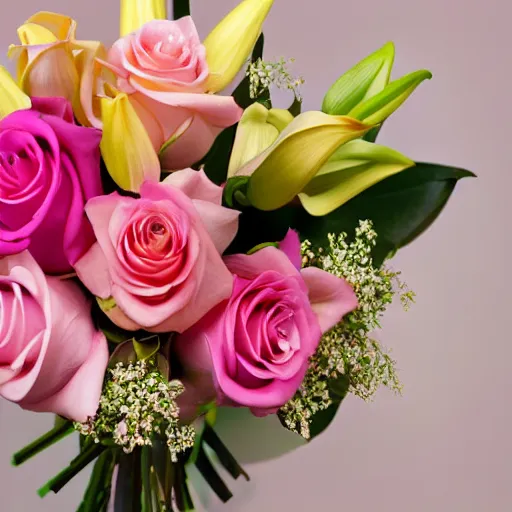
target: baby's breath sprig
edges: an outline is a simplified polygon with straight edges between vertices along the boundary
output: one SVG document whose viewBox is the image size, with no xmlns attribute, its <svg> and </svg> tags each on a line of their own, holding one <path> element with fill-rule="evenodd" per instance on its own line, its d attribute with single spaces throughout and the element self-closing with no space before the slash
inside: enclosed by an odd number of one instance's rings
<svg viewBox="0 0 512 512">
<path fill-rule="evenodd" d="M 250 85 L 250 97 L 253 99 L 257 98 L 273 85 L 279 88 L 292 91 L 298 101 L 303 101 L 300 92 L 300 88 L 304 83 L 303 77 L 293 77 L 288 70 L 288 65 L 294 62 L 294 59 L 288 59 L 280 58 L 277 62 L 265 61 L 259 58 L 254 62 L 250 63 L 245 73 L 249 77 Z"/>
<path fill-rule="evenodd" d="M 348 376 L 349 391 L 365 400 L 370 400 L 380 385 L 386 386 L 397 392 L 401 392 L 401 385 L 396 372 L 395 363 L 391 357 L 370 334 L 380 326 L 380 318 L 398 293 L 405 310 L 414 300 L 414 294 L 400 280 L 399 273 L 385 267 L 375 268 L 372 263 L 371 252 L 376 243 L 377 235 L 370 221 L 360 221 L 353 240 L 349 244 L 346 233 L 328 235 L 329 247 L 313 247 L 309 240 L 302 243 L 303 266 L 315 266 L 346 280 L 351 284 L 358 298 L 358 307 L 331 330 L 324 335 L 314 356 L 302 385 L 292 400 L 279 410 L 279 415 L 289 429 L 298 433 L 307 439 L 310 437 L 309 426 L 314 414 L 329 407 L 332 403 L 329 392 L 328 382 L 342 375 Z"/>
<path fill-rule="evenodd" d="M 146 361 L 138 361 L 127 365 L 119 363 L 113 368 L 108 370 L 107 380 L 103 390 L 97 414 L 84 423 L 75 423 L 75 427 L 82 435 L 89 436 L 97 443 L 110 440 L 122 447 L 125 453 L 130 453 L 138 446 L 151 445 L 155 434 L 166 438 L 172 460 L 176 463 L 178 454 L 194 446 L 195 434 L 193 427 L 179 425 L 179 409 L 175 400 L 185 389 L 179 380 L 167 381 L 160 372 L 153 368 Z"/>
</svg>

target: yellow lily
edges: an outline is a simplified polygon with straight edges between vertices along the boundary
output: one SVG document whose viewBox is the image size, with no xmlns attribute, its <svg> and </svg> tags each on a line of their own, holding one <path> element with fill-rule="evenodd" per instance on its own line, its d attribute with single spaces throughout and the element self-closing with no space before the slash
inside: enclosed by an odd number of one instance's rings
<svg viewBox="0 0 512 512">
<path fill-rule="evenodd" d="M 236 172 L 236 176 L 250 176 L 247 188 L 247 198 L 252 205 L 262 210 L 273 210 L 285 205 L 296 197 L 314 177 L 333 153 L 342 145 L 363 135 L 372 127 L 348 116 L 332 116 L 321 112 L 311 111 L 299 115 L 283 130 L 275 141 L 268 149 L 248 162 Z"/>
<path fill-rule="evenodd" d="M 146 23 L 155 19 L 167 19 L 166 0 L 121 0 L 120 29 L 120 35 L 122 37 L 138 29 Z"/>
<path fill-rule="evenodd" d="M 238 125 L 228 169 L 228 177 L 234 176 L 237 170 L 264 151 L 275 142 L 279 135 L 294 118 L 287 110 L 279 109 L 271 109 L 269 110 L 259 103 L 254 103 L 245 110 Z"/>
<path fill-rule="evenodd" d="M 273 0 L 244 0 L 236 7 L 213 29 L 204 42 L 210 74 L 207 84 L 207 90 L 214 93 L 223 90 L 233 79 L 246 61 L 260 34 L 263 23 L 273 4 Z"/>
<path fill-rule="evenodd" d="M 383 146 L 360 140 L 353 140 L 340 147 L 321 168 L 311 181 L 307 184 L 299 196 L 303 206 L 312 215 L 319 216 L 328 214 L 360 193 L 384 179 L 415 165 L 413 161 L 398 152 Z"/>
<path fill-rule="evenodd" d="M 105 164 L 111 176 L 118 186 L 125 190 L 138 192 L 142 183 L 146 180 L 160 181 L 160 165 L 158 157 L 150 138 L 128 97 L 125 93 L 118 93 L 113 97 L 105 97 L 100 99 L 102 116 L 104 129 L 100 147 Z"/>
<path fill-rule="evenodd" d="M 31 108 L 31 100 L 26 94 L 22 92 L 14 80 L 5 67 L 0 66 L 0 119 L 1 119 L 13 112 L 19 110 Z"/>
<path fill-rule="evenodd" d="M 101 122 L 98 118 L 98 105 L 94 105 L 94 97 L 97 91 L 100 75 L 103 71 L 96 61 L 96 57 L 106 57 L 106 51 L 101 43 L 93 41 L 79 41 L 75 40 L 76 30 L 76 23 L 71 17 L 49 12 L 39 12 L 32 16 L 18 30 L 21 45 L 10 45 L 8 53 L 9 58 L 17 59 L 17 69 L 18 79 L 21 89 L 30 96 L 62 96 L 72 102 L 75 114 L 82 125 L 101 127 Z"/>
</svg>

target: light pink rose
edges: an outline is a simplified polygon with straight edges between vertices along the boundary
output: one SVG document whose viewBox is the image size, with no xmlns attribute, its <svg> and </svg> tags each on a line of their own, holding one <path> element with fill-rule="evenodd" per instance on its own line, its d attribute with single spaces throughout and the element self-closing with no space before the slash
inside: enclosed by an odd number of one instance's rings
<svg viewBox="0 0 512 512">
<path fill-rule="evenodd" d="M 209 75 L 205 48 L 201 43 L 193 19 L 189 16 L 175 21 L 155 20 L 147 23 L 138 30 L 118 40 L 109 51 L 107 66 L 117 75 L 117 87 L 130 95 L 130 99 L 146 128 L 157 151 L 171 138 L 176 140 L 161 153 L 163 167 L 170 170 L 185 168 L 200 160 L 210 148 L 216 136 L 225 128 L 238 122 L 243 112 L 231 96 L 208 95 L 206 88 L 206 81 Z"/>
<path fill-rule="evenodd" d="M 102 299 L 113 298 L 116 306 L 103 309 L 119 327 L 130 330 L 144 329 L 154 332 L 185 331 L 212 308 L 231 294 L 233 279 L 220 256 L 233 239 L 237 230 L 239 213 L 221 206 L 222 189 L 210 182 L 203 172 L 187 169 L 172 174 L 162 183 L 145 182 L 141 188 L 141 199 L 125 197 L 116 194 L 95 198 L 85 206 L 98 242 L 76 265 L 78 275 L 91 292 Z"/>
<path fill-rule="evenodd" d="M 25 251 L 16 255 L 6 257 L 0 260 L 0 396 L 17 403 L 25 409 L 40 412 L 52 412 L 76 421 L 84 421 L 95 414 L 98 405 L 109 355 L 105 336 L 94 328 L 91 316 L 91 305 L 77 285 L 70 281 L 62 281 L 55 277 L 46 277 L 31 255 Z"/>
<path fill-rule="evenodd" d="M 215 397 L 213 393 L 208 396 L 206 378 L 210 377 L 210 389 L 217 388 L 217 400 L 219 404 L 249 407 L 256 416 L 272 413 L 291 399 L 304 379 L 310 357 L 314 354 L 322 334 L 338 323 L 342 317 L 358 305 L 355 293 L 347 282 L 324 271 L 312 267 L 299 270 L 292 262 L 300 263 L 300 245 L 296 233 L 290 231 L 281 247 L 290 252 L 290 257 L 282 250 L 272 247 L 267 247 L 251 255 L 235 255 L 224 258 L 227 265 L 234 275 L 234 287 L 231 297 L 216 307 L 195 325 L 177 338 L 174 346 L 185 371 L 185 381 L 189 384 L 181 402 L 186 402 L 188 397 L 197 405 L 208 401 Z"/>
</svg>

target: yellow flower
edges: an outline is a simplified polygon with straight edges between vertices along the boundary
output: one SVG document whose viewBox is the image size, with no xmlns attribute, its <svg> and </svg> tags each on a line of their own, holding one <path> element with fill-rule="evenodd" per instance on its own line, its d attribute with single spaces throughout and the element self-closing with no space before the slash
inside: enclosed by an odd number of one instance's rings
<svg viewBox="0 0 512 512">
<path fill-rule="evenodd" d="M 86 126 L 102 127 L 99 118 L 99 106 L 95 100 L 103 71 L 95 59 L 106 56 L 106 50 L 99 41 L 77 41 L 75 37 L 76 31 L 76 21 L 66 16 L 49 12 L 39 12 L 31 17 L 17 30 L 21 44 L 9 46 L 8 56 L 17 60 L 17 74 L 20 87 L 28 96 L 61 96 L 72 102 L 74 111 L 80 123 Z"/>
<path fill-rule="evenodd" d="M 204 42 L 207 54 L 207 60 L 210 72 L 207 88 L 210 92 L 217 92 L 222 90 L 233 80 L 248 58 L 261 32 L 263 23 L 273 4 L 273 0 L 244 0 L 219 23 L 208 36 Z"/>
</svg>

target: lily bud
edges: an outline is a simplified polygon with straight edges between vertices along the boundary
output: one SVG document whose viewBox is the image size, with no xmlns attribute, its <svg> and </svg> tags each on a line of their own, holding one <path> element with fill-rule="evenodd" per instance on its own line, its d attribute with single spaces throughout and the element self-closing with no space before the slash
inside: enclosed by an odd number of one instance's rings
<svg viewBox="0 0 512 512">
<path fill-rule="evenodd" d="M 142 183 L 146 180 L 159 181 L 160 175 L 160 165 L 158 157 L 148 134 L 125 93 L 121 93 L 113 98 L 101 98 L 101 113 L 103 121 L 103 135 L 100 147 L 105 164 L 109 173 L 118 186 L 125 190 L 138 192 Z"/>
<path fill-rule="evenodd" d="M 236 176 L 250 176 L 247 188 L 247 198 L 252 205 L 262 210 L 273 210 L 285 205 L 300 193 L 339 146 L 353 139 L 360 137 L 372 127 L 348 116 L 332 116 L 321 112 L 311 111 L 298 116 L 283 130 L 274 143 L 265 151 L 251 160 L 236 172 Z"/>
<path fill-rule="evenodd" d="M 409 74 L 388 84 L 380 93 L 362 102 L 350 111 L 348 115 L 367 123 L 376 125 L 381 123 L 403 104 L 406 100 L 418 86 L 423 81 L 432 77 L 431 71 L 426 70 L 421 70 Z"/>
<path fill-rule="evenodd" d="M 394 60 L 395 50 L 394 46 L 392 42 L 388 42 L 384 46 L 361 61 L 339 78 L 331 87 L 324 98 L 322 108 L 323 112 L 333 115 L 346 115 L 361 102 L 369 98 L 382 91 L 388 83 Z"/>
<path fill-rule="evenodd" d="M 19 110 L 31 108 L 31 99 L 24 93 L 20 89 L 5 67 L 0 66 L 0 119 L 1 119 L 13 112 Z"/>
<path fill-rule="evenodd" d="M 157 19 L 167 19 L 166 0 L 121 0 L 120 9 L 120 36 L 123 37 L 132 32 L 138 29 L 147 22 Z"/>
<path fill-rule="evenodd" d="M 273 0 L 244 0 L 219 23 L 208 36 L 204 42 L 210 74 L 207 84 L 208 92 L 217 92 L 222 90 L 233 80 L 248 58 L 261 32 L 263 23 L 273 4 Z"/>
<path fill-rule="evenodd" d="M 254 158 L 262 153 L 275 142 L 279 135 L 294 118 L 287 110 L 279 109 L 268 109 L 261 104 L 256 102 L 246 109 L 240 120 L 238 125 L 228 170 L 228 177 L 234 176 L 237 170 Z"/>
<path fill-rule="evenodd" d="M 414 165 L 413 161 L 398 152 L 386 147 L 361 140 L 353 140 L 342 146 L 334 153 L 302 191 L 299 196 L 303 206 L 311 215 L 320 216 L 328 214 L 365 190 L 391 175 L 396 174 Z"/>
</svg>

